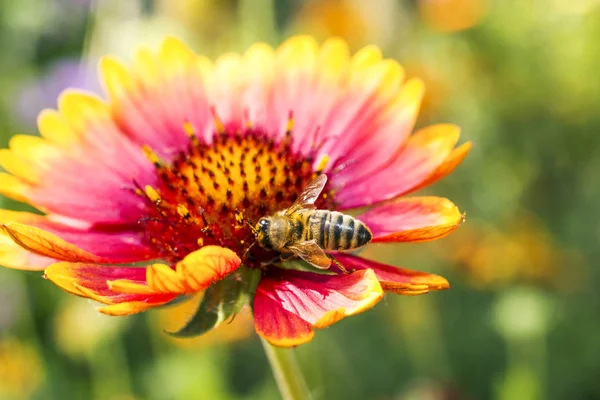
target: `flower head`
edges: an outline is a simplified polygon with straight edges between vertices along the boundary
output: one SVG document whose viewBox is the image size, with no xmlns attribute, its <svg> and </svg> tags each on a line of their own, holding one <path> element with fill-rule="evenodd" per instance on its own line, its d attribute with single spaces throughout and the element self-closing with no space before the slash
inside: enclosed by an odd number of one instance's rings
<svg viewBox="0 0 600 400">
<path fill-rule="evenodd" d="M 104 58 L 99 65 L 108 101 L 82 92 L 67 91 L 59 97 L 58 110 L 43 110 L 38 120 L 41 137 L 15 136 L 0 154 L 0 164 L 9 172 L 0 174 L 0 193 L 38 207 L 45 215 L 8 211 L 0 212 L 4 237 L 0 238 L 0 263 L 10 268 L 45 269 L 45 276 L 66 291 L 106 304 L 100 311 L 112 315 L 128 315 L 168 303 L 177 297 L 205 292 L 197 313 L 177 335 L 190 335 L 210 329 L 236 313 L 246 301 L 252 302 L 256 331 L 274 345 L 293 346 L 309 341 L 315 330 L 374 306 L 386 291 L 414 295 L 450 287 L 440 276 L 385 265 L 343 252 L 327 251 L 335 261 L 328 270 L 320 271 L 294 260 L 283 262 L 281 253 L 256 245 L 253 225 L 261 218 L 289 208 L 309 182 L 322 172 L 330 178 L 315 204 L 319 210 L 338 211 L 371 207 L 355 217 L 370 229 L 373 242 L 431 241 L 449 233 L 461 223 L 462 215 L 448 199 L 433 197 L 399 197 L 445 177 L 462 161 L 470 147 L 469 143 L 454 149 L 460 135 L 457 126 L 445 124 L 431 126 L 411 134 L 424 89 L 420 79 L 404 80 L 402 67 L 393 60 L 383 59 L 380 50 L 370 45 L 351 56 L 344 41 L 333 38 L 320 46 L 310 37 L 300 36 L 289 39 L 276 50 L 259 42 L 242 55 L 225 53 L 214 64 L 171 37 L 166 39 L 157 53 L 142 48 L 128 67 L 113 58 Z M 123 264 L 145 262 L 143 267 Z"/>
</svg>

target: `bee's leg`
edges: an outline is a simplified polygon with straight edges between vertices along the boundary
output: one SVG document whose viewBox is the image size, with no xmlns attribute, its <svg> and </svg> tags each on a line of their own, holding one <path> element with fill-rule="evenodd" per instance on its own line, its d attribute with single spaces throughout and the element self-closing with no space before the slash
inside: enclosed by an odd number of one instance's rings
<svg viewBox="0 0 600 400">
<path fill-rule="evenodd" d="M 256 241 L 254 241 L 245 251 L 243 255 L 242 260 L 245 261 L 247 260 L 251 250 L 254 246 L 256 243 Z"/>
<path fill-rule="evenodd" d="M 199 207 L 200 215 L 202 220 L 203 226 L 201 229 L 202 234 L 205 235 L 212 237 L 212 234 L 210 222 L 207 219 L 205 214 L 205 210 L 201 207 Z"/>
<path fill-rule="evenodd" d="M 261 266 L 265 267 L 275 263 L 275 262 L 280 261 L 285 261 L 281 256 L 277 256 L 268 261 L 265 261 L 261 262 Z"/>
<path fill-rule="evenodd" d="M 279 261 L 285 262 L 290 260 L 294 258 L 295 256 L 295 254 L 293 253 L 286 253 L 284 254 L 280 254 L 279 259 L 281 260 Z"/>
<path fill-rule="evenodd" d="M 344 274 L 351 274 L 349 273 L 354 272 L 354 270 L 349 271 L 334 257 L 330 254 L 327 254 L 327 256 L 331 259 L 332 263 L 336 265 L 342 272 Z"/>
</svg>

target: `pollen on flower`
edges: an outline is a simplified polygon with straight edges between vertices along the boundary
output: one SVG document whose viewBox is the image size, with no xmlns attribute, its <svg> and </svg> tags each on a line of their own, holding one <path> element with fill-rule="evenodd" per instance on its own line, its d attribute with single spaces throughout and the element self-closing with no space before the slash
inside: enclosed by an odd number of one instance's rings
<svg viewBox="0 0 600 400">
<path fill-rule="evenodd" d="M 321 174 L 325 169 L 327 166 L 329 162 L 329 156 L 326 155 L 322 156 L 322 157 L 317 165 L 316 172 L 315 171 L 316 175 L 317 175 Z"/>
<path fill-rule="evenodd" d="M 155 165 L 159 165 L 161 163 L 161 159 L 160 158 L 149 146 L 145 145 L 142 148 L 144 154 L 148 159 L 151 162 Z"/>
<path fill-rule="evenodd" d="M 224 133 L 225 129 L 223 124 L 218 115 L 214 107 L 211 107 L 211 113 L 213 117 L 213 121 L 216 131 L 221 134 Z"/>
<path fill-rule="evenodd" d="M 190 138 L 189 145 L 168 163 L 159 159 L 155 152 L 148 148 L 144 149 L 147 158 L 154 164 L 159 182 L 136 192 L 146 201 L 147 216 L 139 220 L 146 239 L 165 260 L 178 261 L 201 246 L 214 245 L 233 249 L 241 258 L 254 241 L 252 227 L 259 218 L 289 207 L 309 181 L 314 177 L 314 157 L 294 152 L 292 148 L 292 135 L 287 134 L 280 140 L 276 140 L 262 130 L 256 129 L 249 123 L 244 131 L 227 131 L 213 109 L 215 130 L 210 140 L 201 140 L 196 136 L 194 127 L 186 121 L 181 128 Z M 273 259 L 273 254 L 267 254 L 258 246 L 254 246 L 251 255 L 243 261 L 249 265 L 260 265 L 263 258 Z M 333 208 L 333 198 L 330 194 L 319 199 L 321 208 Z M 329 157 L 323 156 L 318 164 L 319 169 L 325 169 Z M 293 129 L 291 112 L 286 128 Z"/>
<path fill-rule="evenodd" d="M 186 217 L 187 219 L 190 215 L 190 213 L 187 207 L 183 204 L 178 204 L 177 207 L 177 211 L 180 216 L 185 219 Z"/>
<path fill-rule="evenodd" d="M 183 125 L 184 132 L 191 138 L 195 137 L 195 129 L 192 124 L 188 121 L 185 121 Z"/>
<path fill-rule="evenodd" d="M 294 124 L 293 113 L 291 110 L 289 113 L 288 121 L 286 127 L 286 133 L 291 133 L 293 129 Z"/>
<path fill-rule="evenodd" d="M 154 188 L 148 185 L 145 186 L 145 191 L 144 191 L 146 195 L 151 201 L 155 203 L 160 200 L 160 196 L 159 195 Z"/>
</svg>

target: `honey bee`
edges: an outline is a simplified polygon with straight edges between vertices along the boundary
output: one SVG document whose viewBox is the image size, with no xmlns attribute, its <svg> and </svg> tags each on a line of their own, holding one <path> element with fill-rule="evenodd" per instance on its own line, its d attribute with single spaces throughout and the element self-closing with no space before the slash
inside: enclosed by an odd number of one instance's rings
<svg viewBox="0 0 600 400">
<path fill-rule="evenodd" d="M 324 250 L 336 251 L 356 249 L 368 243 L 372 237 L 372 233 L 364 223 L 350 216 L 334 211 L 316 209 L 314 204 L 327 182 L 326 174 L 321 174 L 308 184 L 293 204 L 287 209 L 277 212 L 273 215 L 260 218 L 254 229 L 256 240 L 263 249 L 280 252 L 284 258 L 286 254 L 297 256 L 319 269 L 328 269 L 333 262 L 339 265 L 332 256 L 328 255 Z"/>
</svg>

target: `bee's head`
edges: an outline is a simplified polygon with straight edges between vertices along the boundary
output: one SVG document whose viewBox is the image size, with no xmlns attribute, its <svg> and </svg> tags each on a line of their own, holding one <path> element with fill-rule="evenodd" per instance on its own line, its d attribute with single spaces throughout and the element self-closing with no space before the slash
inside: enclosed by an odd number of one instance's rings
<svg viewBox="0 0 600 400">
<path fill-rule="evenodd" d="M 255 227 L 255 233 L 256 239 L 259 245 L 265 249 L 270 250 L 273 248 L 271 242 L 269 232 L 270 227 L 271 223 L 270 218 L 264 217 L 259 219 L 259 220 Z"/>
</svg>

